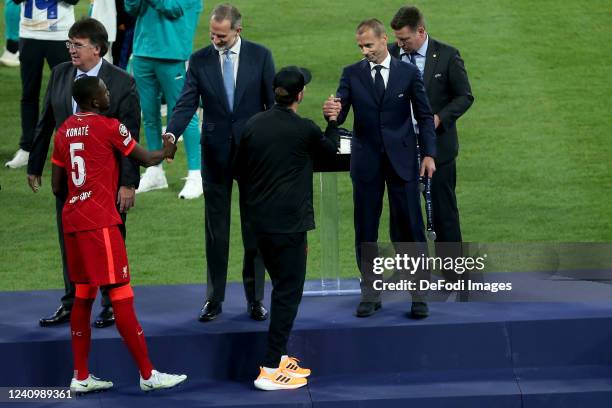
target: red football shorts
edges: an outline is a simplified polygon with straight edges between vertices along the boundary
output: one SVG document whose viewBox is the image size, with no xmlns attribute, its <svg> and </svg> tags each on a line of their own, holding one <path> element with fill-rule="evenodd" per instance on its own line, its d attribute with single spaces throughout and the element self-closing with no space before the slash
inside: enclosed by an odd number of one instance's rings
<svg viewBox="0 0 612 408">
<path fill-rule="evenodd" d="M 75 283 L 80 283 L 98 286 L 111 285 L 130 281 L 129 268 L 124 240 L 117 225 L 100 229 L 64 234 L 64 241 L 70 280 Z"/>
</svg>

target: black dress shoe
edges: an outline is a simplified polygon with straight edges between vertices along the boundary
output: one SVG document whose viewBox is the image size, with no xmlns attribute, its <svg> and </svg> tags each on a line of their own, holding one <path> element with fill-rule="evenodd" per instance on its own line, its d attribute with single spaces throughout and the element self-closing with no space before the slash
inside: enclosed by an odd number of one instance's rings
<svg viewBox="0 0 612 408">
<path fill-rule="evenodd" d="M 222 312 L 222 302 L 207 301 L 202 308 L 199 315 L 198 320 L 202 322 L 207 322 L 216 319 L 218 315 Z"/>
<path fill-rule="evenodd" d="M 102 310 L 95 321 L 93 325 L 97 328 L 102 328 L 110 326 L 114 324 L 115 322 L 114 312 L 112 306 L 105 306 Z"/>
<path fill-rule="evenodd" d="M 420 301 L 416 302 L 412 302 L 412 304 L 410 314 L 411 317 L 416 319 L 420 319 L 428 317 L 429 313 L 429 311 L 427 303 Z"/>
<path fill-rule="evenodd" d="M 356 314 L 357 317 L 368 317 L 372 315 L 378 310 L 382 307 L 381 302 L 362 302 L 364 301 L 360 302 L 357 309 Z"/>
<path fill-rule="evenodd" d="M 257 301 L 255 302 L 251 302 L 248 304 L 247 311 L 251 319 L 258 321 L 262 321 L 266 320 L 268 316 L 268 312 L 265 308 L 261 302 Z"/>
<path fill-rule="evenodd" d="M 49 316 L 42 318 L 39 322 L 40 326 L 45 327 L 54 326 L 71 321 L 70 320 L 71 311 L 63 306 L 60 306 L 55 313 Z"/>
</svg>

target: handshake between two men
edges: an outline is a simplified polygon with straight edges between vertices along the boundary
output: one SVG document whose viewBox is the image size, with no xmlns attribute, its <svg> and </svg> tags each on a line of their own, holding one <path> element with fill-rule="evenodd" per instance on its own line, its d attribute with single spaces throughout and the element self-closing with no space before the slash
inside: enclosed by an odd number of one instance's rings
<svg viewBox="0 0 612 408">
<path fill-rule="evenodd" d="M 325 118 L 329 121 L 336 121 L 340 115 L 342 109 L 342 105 L 341 98 L 337 97 L 331 94 L 326 100 L 323 105 L 322 110 Z M 419 176 L 422 177 L 427 175 L 428 178 L 431 178 L 436 170 L 434 159 L 430 156 L 426 156 L 422 158 L 420 163 Z"/>
</svg>

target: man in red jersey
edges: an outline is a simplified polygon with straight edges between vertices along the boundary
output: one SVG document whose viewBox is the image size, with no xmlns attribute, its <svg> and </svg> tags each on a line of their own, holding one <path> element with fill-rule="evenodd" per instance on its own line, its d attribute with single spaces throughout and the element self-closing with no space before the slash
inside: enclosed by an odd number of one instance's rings
<svg viewBox="0 0 612 408">
<path fill-rule="evenodd" d="M 99 113 L 106 110 L 110 102 L 109 93 L 103 81 L 97 77 L 86 76 L 74 82 L 72 89 L 73 96 L 78 105 L 77 113 L 69 117 L 56 132 L 52 160 L 52 186 L 54 194 L 66 198 L 62 214 L 64 238 L 70 279 L 76 286 L 76 295 L 71 315 L 72 346 L 74 362 L 74 374 L 70 387 L 76 394 L 108 389 L 114 386 L 112 382 L 99 379 L 89 373 L 88 360 L 91 334 L 90 321 L 91 309 L 99 287 L 107 287 L 115 313 L 117 328 L 138 366 L 140 373 L 140 386 L 143 391 L 172 387 L 186 380 L 187 376 L 162 373 L 155 370 L 150 362 L 142 329 L 135 315 L 133 304 L 134 300 L 125 245 L 118 227 L 122 222 L 115 205 L 115 193 L 118 187 L 119 155 L 128 156 L 148 167 L 173 158 L 176 151 L 175 145 L 165 138 L 162 150 L 148 151 L 137 144 L 124 124 L 113 118 L 108 118 Z"/>
</svg>

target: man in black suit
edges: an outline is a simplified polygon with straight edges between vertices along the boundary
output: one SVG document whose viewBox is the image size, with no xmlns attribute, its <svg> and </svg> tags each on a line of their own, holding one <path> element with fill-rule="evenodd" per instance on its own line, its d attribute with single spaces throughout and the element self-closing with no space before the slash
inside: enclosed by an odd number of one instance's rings
<svg viewBox="0 0 612 408">
<path fill-rule="evenodd" d="M 381 307 L 380 292 L 376 292 L 373 287 L 372 254 L 363 253 L 365 243 L 377 243 L 385 186 L 388 191 L 390 212 L 397 226 L 390 225 L 391 238 L 392 242 L 426 242 L 417 183 L 419 174 L 431 176 L 435 170 L 434 158 L 436 154 L 435 136 L 433 118 L 418 69 L 391 56 L 387 49 L 387 36 L 383 25 L 378 19 L 368 19 L 357 26 L 356 39 L 364 59 L 344 68 L 336 95 L 339 101 L 328 99 L 324 106 L 325 117 L 331 117 L 335 106 L 342 105 L 337 123 L 342 124 L 352 106 L 354 114 L 354 124 L 351 152 L 350 172 L 353 186 L 356 261 L 362 273 L 361 291 L 362 298 L 356 312 L 357 317 L 366 317 L 373 314 Z M 414 292 L 411 315 L 419 318 L 428 316 L 428 307 L 418 293 Z M 421 151 L 422 158 L 420 170 L 417 164 L 417 136 Z M 412 120 L 413 116 L 418 124 L 419 133 L 415 134 Z"/>
<path fill-rule="evenodd" d="M 456 157 L 458 153 L 458 143 L 456 120 L 464 114 L 472 104 L 474 100 L 464 63 L 457 49 L 434 39 L 428 36 L 423 16 L 417 7 L 401 7 L 390 23 L 397 42 L 389 46 L 390 53 L 395 57 L 418 66 L 422 74 L 427 94 L 434 116 L 437 143 L 436 172 L 432 179 L 431 191 L 432 195 L 434 226 L 438 243 L 460 243 L 462 239 L 455 191 L 456 179 Z M 452 246 L 437 246 L 437 256 L 460 255 L 460 245 Z M 452 274 L 444 273 L 449 278 Z M 392 218 L 391 225 L 395 224 Z"/>
<path fill-rule="evenodd" d="M 202 172 L 205 212 L 205 234 L 207 269 L 207 299 L 199 315 L 199 321 L 213 321 L 221 312 L 225 294 L 229 249 L 231 198 L 233 181 L 231 166 L 244 124 L 254 115 L 271 107 L 274 103 L 272 84 L 274 76 L 274 65 L 270 51 L 264 47 L 241 38 L 241 16 L 237 8 L 227 3 L 216 7 L 212 12 L 209 29 L 212 45 L 195 52 L 190 58 L 185 84 L 167 127 L 167 134 L 178 137 L 185 129 L 202 100 L 204 115 L 202 129 Z M 251 226 L 242 215 L 243 202 L 241 193 L 241 223 L 244 248 L 243 279 L 249 314 L 255 320 L 265 320 L 268 314 L 262 303 L 265 271 Z M 237 186 L 242 190 L 240 181 Z"/>
<path fill-rule="evenodd" d="M 108 37 L 104 26 L 95 19 L 86 18 L 76 22 L 69 30 L 69 40 L 66 44 L 72 61 L 63 63 L 53 69 L 48 85 L 41 118 L 37 126 L 34 140 L 28 163 L 28 181 L 33 191 L 37 192 L 41 184 L 41 178 L 53 132 L 70 116 L 76 112 L 76 104 L 71 95 L 72 84 L 78 76 L 97 76 L 104 80 L 110 92 L 110 107 L 104 114 L 109 117 L 116 118 L 126 125 L 134 138 L 138 140 L 140 124 L 140 110 L 139 99 L 133 78 L 124 71 L 107 62 L 102 58 L 108 50 Z M 69 321 L 76 288 L 69 279 L 64 248 L 61 213 L 64 203 L 61 199 L 56 199 L 57 221 L 64 273 L 65 293 L 61 300 L 63 305 L 53 314 L 40 320 L 40 326 L 51 326 Z M 117 197 L 118 208 L 124 222 L 126 213 L 134 204 L 135 190 L 140 180 L 138 164 L 123 156 L 121 162 L 120 185 Z M 95 327 L 105 327 L 114 324 L 114 316 L 110 300 L 103 290 L 102 295 L 103 310 L 95 322 Z M 121 225 L 122 233 L 125 239 L 125 226 Z"/>
</svg>

